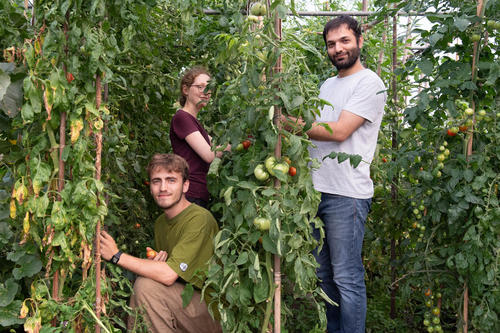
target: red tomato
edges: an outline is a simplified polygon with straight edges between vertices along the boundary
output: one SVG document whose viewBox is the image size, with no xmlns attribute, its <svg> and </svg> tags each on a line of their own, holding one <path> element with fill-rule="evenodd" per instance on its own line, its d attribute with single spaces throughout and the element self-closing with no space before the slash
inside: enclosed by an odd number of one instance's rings
<svg viewBox="0 0 500 333">
<path fill-rule="evenodd" d="M 459 131 L 462 132 L 466 132 L 468 128 L 468 126 L 464 125 L 463 126 L 459 126 Z"/>
<path fill-rule="evenodd" d="M 297 172 L 295 167 L 291 166 L 290 165 L 289 172 L 288 170 L 289 175 L 293 177 L 294 176 L 296 175 L 296 171 Z"/>
<path fill-rule="evenodd" d="M 156 257 L 157 253 L 156 251 L 151 249 L 152 250 L 148 250 L 146 256 L 147 254 L 147 258 L 149 259 L 152 259 Z"/>
<path fill-rule="evenodd" d="M 251 141 L 248 140 L 244 140 L 242 143 L 244 149 L 248 149 L 251 145 Z"/>
<path fill-rule="evenodd" d="M 137 223 L 134 225 L 134 228 L 139 229 L 141 228 L 141 224 Z"/>
<path fill-rule="evenodd" d="M 72 73 L 68 72 L 66 74 L 66 78 L 69 84 L 70 83 L 74 80 L 74 77 Z"/>
</svg>

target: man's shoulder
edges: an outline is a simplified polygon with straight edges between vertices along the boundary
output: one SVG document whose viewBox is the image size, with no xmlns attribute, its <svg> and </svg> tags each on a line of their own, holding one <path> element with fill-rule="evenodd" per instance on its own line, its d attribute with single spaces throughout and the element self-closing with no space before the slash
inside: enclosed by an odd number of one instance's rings
<svg viewBox="0 0 500 333">
<path fill-rule="evenodd" d="M 216 221 L 214 217 L 210 211 L 206 209 L 205 208 L 193 203 L 192 203 L 185 209 L 186 215 L 189 219 L 196 219 L 203 220 L 203 221 L 216 223 Z"/>
</svg>

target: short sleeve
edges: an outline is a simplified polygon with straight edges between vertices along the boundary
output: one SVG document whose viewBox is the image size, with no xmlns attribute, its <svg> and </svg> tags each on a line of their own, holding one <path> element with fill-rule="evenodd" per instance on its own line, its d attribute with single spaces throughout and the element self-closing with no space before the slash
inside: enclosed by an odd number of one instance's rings
<svg viewBox="0 0 500 333">
<path fill-rule="evenodd" d="M 173 116 L 172 121 L 171 128 L 179 139 L 183 140 L 186 136 L 199 130 L 195 121 L 192 116 L 187 113 L 188 112 L 180 111 Z"/>
<path fill-rule="evenodd" d="M 190 221 L 189 229 L 185 232 L 168 257 L 167 264 L 185 281 L 193 284 L 201 289 L 203 281 L 193 275 L 197 273 L 197 270 L 206 268 L 206 264 L 210 259 L 213 253 L 213 239 L 217 230 L 211 224 L 208 218 L 197 216 L 197 218 Z"/>
<path fill-rule="evenodd" d="M 362 117 L 371 122 L 375 121 L 378 117 L 378 113 L 383 111 L 386 100 L 386 89 L 381 80 L 377 77 L 368 76 L 359 82 L 358 86 L 354 90 L 353 94 L 343 108 L 345 110 Z"/>
</svg>

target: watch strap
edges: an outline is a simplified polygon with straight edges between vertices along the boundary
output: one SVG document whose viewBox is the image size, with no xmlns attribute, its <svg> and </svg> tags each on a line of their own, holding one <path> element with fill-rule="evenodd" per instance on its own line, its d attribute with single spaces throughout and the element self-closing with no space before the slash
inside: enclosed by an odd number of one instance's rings
<svg viewBox="0 0 500 333">
<path fill-rule="evenodd" d="M 116 265 L 118 262 L 122 253 L 123 252 L 119 251 L 117 253 L 113 255 L 110 261 L 112 261 L 110 262 Z"/>
</svg>

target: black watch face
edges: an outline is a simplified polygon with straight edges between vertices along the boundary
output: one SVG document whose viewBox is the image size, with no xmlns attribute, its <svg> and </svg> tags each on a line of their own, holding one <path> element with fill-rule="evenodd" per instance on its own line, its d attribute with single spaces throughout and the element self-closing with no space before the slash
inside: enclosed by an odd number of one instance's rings
<svg viewBox="0 0 500 333">
<path fill-rule="evenodd" d="M 118 262 L 119 258 L 115 256 L 113 256 L 111 260 L 112 263 L 115 264 Z"/>
</svg>

